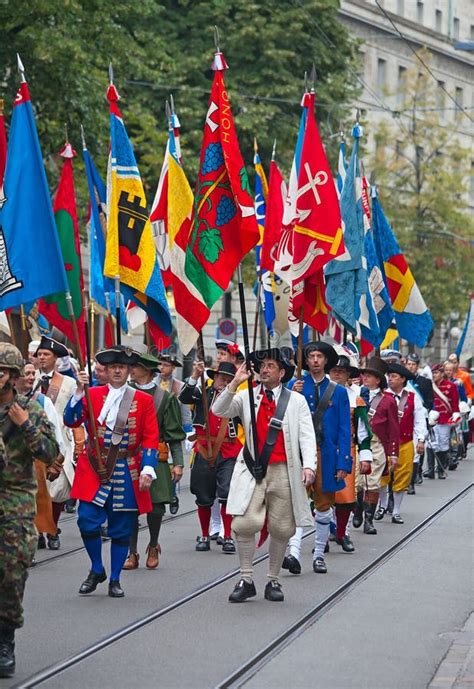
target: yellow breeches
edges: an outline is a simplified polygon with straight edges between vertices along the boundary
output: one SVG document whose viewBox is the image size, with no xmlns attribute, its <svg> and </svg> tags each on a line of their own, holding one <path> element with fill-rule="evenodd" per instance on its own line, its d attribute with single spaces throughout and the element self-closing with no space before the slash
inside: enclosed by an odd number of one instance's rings
<svg viewBox="0 0 474 689">
<path fill-rule="evenodd" d="M 412 440 L 408 442 L 400 445 L 398 462 L 393 474 L 393 479 L 392 490 L 396 492 L 406 490 L 409 485 L 413 469 L 414 453 L 414 444 Z M 390 475 L 382 477 L 381 486 L 387 486 L 390 480 Z"/>
</svg>

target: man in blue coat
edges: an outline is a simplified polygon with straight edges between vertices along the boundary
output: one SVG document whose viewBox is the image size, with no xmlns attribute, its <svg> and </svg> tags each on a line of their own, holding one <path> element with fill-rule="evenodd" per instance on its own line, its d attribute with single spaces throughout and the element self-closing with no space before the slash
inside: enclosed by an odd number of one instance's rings
<svg viewBox="0 0 474 689">
<path fill-rule="evenodd" d="M 305 396 L 311 412 L 316 435 L 318 459 L 317 463 L 316 480 L 313 486 L 313 500 L 315 508 L 315 546 L 313 558 L 313 572 L 318 573 L 327 573 L 327 568 L 324 558 L 324 552 L 329 535 L 332 510 L 335 503 L 335 493 L 345 487 L 345 478 L 352 470 L 351 445 L 351 428 L 350 405 L 347 391 L 343 386 L 333 383 L 326 374 L 332 368 L 337 365 L 338 356 L 334 348 L 325 342 L 312 342 L 305 346 L 303 351 L 304 367 L 310 374 L 288 385 Z M 300 553 L 302 530 L 297 532 L 290 542 L 290 555 L 286 557 L 283 566 L 293 573 L 299 573 L 301 569 L 297 555 Z"/>
</svg>

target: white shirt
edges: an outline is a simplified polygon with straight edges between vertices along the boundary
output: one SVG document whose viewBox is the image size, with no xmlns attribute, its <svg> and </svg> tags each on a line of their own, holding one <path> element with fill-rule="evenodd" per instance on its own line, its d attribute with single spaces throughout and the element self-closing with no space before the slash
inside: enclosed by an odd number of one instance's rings
<svg viewBox="0 0 474 689">
<path fill-rule="evenodd" d="M 262 384 L 261 385 L 261 395 L 265 394 L 265 390 L 270 390 L 273 394 L 273 398 L 275 402 L 275 404 L 278 404 L 278 402 L 282 389 L 282 384 L 273 389 L 267 388 Z"/>
</svg>

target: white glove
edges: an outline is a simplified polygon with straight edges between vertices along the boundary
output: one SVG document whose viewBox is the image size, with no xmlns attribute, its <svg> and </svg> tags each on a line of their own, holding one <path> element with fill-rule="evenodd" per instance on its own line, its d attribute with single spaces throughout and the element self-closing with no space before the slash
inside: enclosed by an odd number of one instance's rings
<svg viewBox="0 0 474 689">
<path fill-rule="evenodd" d="M 459 404 L 459 408 L 460 414 L 464 415 L 465 414 L 469 414 L 470 410 L 469 404 L 468 403 L 464 401 L 460 401 Z"/>
<path fill-rule="evenodd" d="M 458 423 L 461 419 L 461 415 L 459 412 L 455 412 L 454 414 L 453 412 L 451 419 L 453 423 Z"/>
<path fill-rule="evenodd" d="M 437 424 L 439 417 L 439 412 L 435 410 L 430 410 L 428 416 L 428 424 L 433 427 Z"/>
</svg>

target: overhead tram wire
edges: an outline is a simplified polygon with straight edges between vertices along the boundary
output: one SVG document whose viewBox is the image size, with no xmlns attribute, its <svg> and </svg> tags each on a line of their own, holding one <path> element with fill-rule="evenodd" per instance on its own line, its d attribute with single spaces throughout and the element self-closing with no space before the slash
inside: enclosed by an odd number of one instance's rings
<svg viewBox="0 0 474 689">
<path fill-rule="evenodd" d="M 384 16 L 386 17 L 394 29 L 406 44 L 407 46 L 421 64 L 434 80 L 437 85 L 448 97 L 455 105 L 457 110 L 462 113 L 474 124 L 474 120 L 467 111 L 446 88 L 443 83 L 441 83 L 431 69 L 412 46 L 409 39 L 403 34 L 386 10 L 381 6 L 379 0 L 375 0 L 375 3 Z"/>
</svg>

